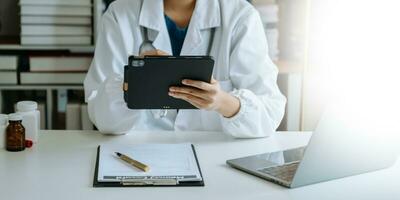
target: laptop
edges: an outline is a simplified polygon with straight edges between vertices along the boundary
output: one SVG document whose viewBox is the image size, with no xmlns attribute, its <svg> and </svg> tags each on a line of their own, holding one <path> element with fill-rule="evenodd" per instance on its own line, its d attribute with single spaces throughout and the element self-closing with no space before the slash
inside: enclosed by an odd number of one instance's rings
<svg viewBox="0 0 400 200">
<path fill-rule="evenodd" d="M 289 188 L 293 188 L 354 175 L 386 168 L 394 164 L 397 158 L 397 150 L 395 146 L 395 142 L 391 142 L 391 133 L 380 131 L 379 119 L 372 114 L 365 114 L 369 109 L 359 110 L 352 108 L 346 110 L 330 107 L 322 116 L 307 146 L 283 151 L 268 153 L 229 160 L 227 160 L 227 164 L 237 169 Z"/>
</svg>

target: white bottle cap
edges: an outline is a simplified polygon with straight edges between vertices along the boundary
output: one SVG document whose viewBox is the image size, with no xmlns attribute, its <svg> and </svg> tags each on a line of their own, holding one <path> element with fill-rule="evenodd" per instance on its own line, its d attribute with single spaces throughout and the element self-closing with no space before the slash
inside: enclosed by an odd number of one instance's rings
<svg viewBox="0 0 400 200">
<path fill-rule="evenodd" d="M 0 125 L 7 125 L 8 121 L 8 116 L 4 114 L 0 114 Z"/>
<path fill-rule="evenodd" d="M 8 117 L 9 121 L 21 121 L 23 117 L 21 117 L 23 116 L 17 113 L 11 113 L 13 114 L 9 114 Z"/>
<path fill-rule="evenodd" d="M 35 110 L 38 108 L 38 104 L 36 102 L 32 101 L 21 101 L 17 103 L 17 111 L 20 112 L 27 112 Z"/>
</svg>

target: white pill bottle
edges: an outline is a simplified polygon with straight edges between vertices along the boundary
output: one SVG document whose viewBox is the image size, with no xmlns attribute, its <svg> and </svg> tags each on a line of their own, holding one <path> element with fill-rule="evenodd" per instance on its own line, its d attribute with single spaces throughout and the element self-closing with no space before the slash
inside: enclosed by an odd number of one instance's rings
<svg viewBox="0 0 400 200">
<path fill-rule="evenodd" d="M 25 135 L 26 139 L 31 140 L 32 140 L 33 143 L 37 143 L 38 141 L 40 125 L 40 112 L 36 109 L 38 108 L 38 104 L 36 102 L 32 101 L 21 101 L 19 102 L 18 102 L 16 107 L 17 109 L 17 113 L 18 113 L 23 116 L 22 124 L 25 128 Z"/>
<path fill-rule="evenodd" d="M 4 114 L 0 114 L 0 149 L 5 148 L 6 144 L 6 128 L 8 125 L 8 116 Z"/>
</svg>

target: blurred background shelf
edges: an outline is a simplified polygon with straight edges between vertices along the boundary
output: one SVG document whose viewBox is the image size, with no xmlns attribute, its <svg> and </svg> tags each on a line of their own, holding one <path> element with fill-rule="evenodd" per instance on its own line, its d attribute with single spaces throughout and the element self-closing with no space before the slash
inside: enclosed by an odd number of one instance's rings
<svg viewBox="0 0 400 200">
<path fill-rule="evenodd" d="M 70 46 L 64 45 L 66 46 L 54 46 L 46 45 L 48 46 L 30 45 L 29 45 L 9 44 L 0 44 L 0 50 L 7 51 L 33 51 L 38 50 L 42 51 L 43 50 L 47 51 L 56 50 L 63 50 L 68 51 L 72 53 L 93 53 L 95 48 L 95 46 L 94 45 L 86 46 L 77 46 L 79 45 Z"/>
<path fill-rule="evenodd" d="M 76 80 L 77 85 L 66 84 L 38 84 L 50 79 L 38 80 L 31 84 L 20 84 L 27 83 L 35 76 L 46 76 L 36 69 L 50 69 L 44 66 L 50 62 L 43 62 L 43 66 L 31 67 L 34 59 L 42 56 L 59 65 L 51 71 L 45 73 L 63 73 L 57 60 L 71 59 L 70 64 L 79 57 L 93 58 L 98 29 L 102 14 L 113 0 L 81 0 L 92 7 L 92 14 L 85 17 L 92 20 L 67 22 L 72 24 L 77 28 L 83 25 L 91 27 L 91 44 L 55 45 L 35 45 L 39 40 L 33 37 L 26 37 L 30 40 L 23 40 L 21 34 L 23 29 L 28 30 L 32 29 L 31 24 L 26 24 L 27 20 L 36 24 L 34 28 L 42 27 L 49 28 L 49 22 L 43 23 L 39 20 L 35 20 L 20 12 L 20 8 L 27 9 L 30 5 L 19 5 L 17 0 L 2 0 L 0 7 L 0 21 L 7 22 L 4 26 L 7 32 L 0 32 L 0 71 L 0 77 L 4 77 L 0 82 L 0 112 L 13 112 L 13 104 L 20 100 L 30 99 L 40 101 L 45 106 L 46 129 L 62 129 L 83 127 L 86 122 L 82 122 L 80 127 L 71 121 L 81 108 L 82 114 L 81 118 L 88 118 L 84 102 L 82 73 L 89 68 L 82 70 L 80 75 L 70 74 L 74 70 L 64 71 L 66 78 L 68 73 L 70 78 Z M 295 131 L 300 130 L 302 82 L 305 63 L 304 59 L 306 38 L 306 21 L 308 0 L 254 0 L 250 1 L 259 12 L 261 17 L 268 42 L 269 55 L 279 69 L 278 84 L 282 92 L 288 98 L 285 117 L 279 129 Z M 67 20 L 38 13 L 37 18 L 45 18 L 49 21 L 63 21 Z M 46 0 L 53 6 L 60 8 L 62 0 Z M 56 34 L 50 37 L 42 36 L 49 41 L 60 41 Z M 23 0 L 27 2 L 35 4 L 36 0 Z M 74 115 L 66 115 L 69 109 Z M 66 79 L 57 79 L 57 83 Z M 36 42 L 28 45 L 27 41 Z M 62 66 L 65 68 L 74 66 Z"/>
<path fill-rule="evenodd" d="M 79 90 L 83 90 L 83 85 L 0 85 L 0 90 L 44 90 L 49 89 L 53 90 L 60 89 L 68 89 Z"/>
<path fill-rule="evenodd" d="M 8 111 L 4 112 L 12 112 L 9 108 L 19 100 L 25 100 L 23 92 L 29 92 L 28 96 L 34 96 L 35 98 L 30 100 L 36 100 L 39 104 L 43 102 L 45 115 L 42 118 L 46 119 L 44 125 L 43 129 L 53 129 L 61 126 L 58 124 L 54 124 L 53 122 L 57 113 L 58 107 L 67 106 L 68 100 L 68 96 L 63 97 L 60 103 L 59 93 L 63 93 L 67 94 L 69 90 L 70 91 L 77 91 L 83 94 L 83 89 L 83 85 L 0 85 L 0 113 L 3 113 L 3 106 L 8 108 Z M 13 97 L 7 96 L 7 91 L 13 96 L 20 96 L 15 98 L 19 99 L 12 102 L 3 102 L 3 101 Z M 84 101 L 82 97 L 73 101 L 81 102 L 82 105 Z"/>
</svg>

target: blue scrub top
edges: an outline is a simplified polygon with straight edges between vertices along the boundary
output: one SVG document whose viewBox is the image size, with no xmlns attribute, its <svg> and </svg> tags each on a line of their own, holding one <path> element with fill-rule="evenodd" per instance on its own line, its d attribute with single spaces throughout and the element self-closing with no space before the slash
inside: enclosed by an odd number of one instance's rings
<svg viewBox="0 0 400 200">
<path fill-rule="evenodd" d="M 184 41 L 187 31 L 187 27 L 185 28 L 181 28 L 170 18 L 166 15 L 164 15 L 165 17 L 166 24 L 168 31 L 170 39 L 173 55 L 174 56 L 179 56 L 181 52 L 181 51 Z"/>
</svg>

